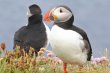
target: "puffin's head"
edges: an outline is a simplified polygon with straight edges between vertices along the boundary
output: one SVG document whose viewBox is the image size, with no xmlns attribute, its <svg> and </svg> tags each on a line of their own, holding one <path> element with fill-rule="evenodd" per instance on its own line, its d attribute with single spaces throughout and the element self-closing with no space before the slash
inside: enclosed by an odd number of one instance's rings
<svg viewBox="0 0 110 73">
<path fill-rule="evenodd" d="M 66 6 L 61 5 L 59 6 L 58 6 L 47 12 L 44 16 L 44 21 L 51 22 L 49 21 L 60 22 L 65 22 L 69 20 L 73 15 L 71 10 L 69 10 L 71 9 Z"/>
<path fill-rule="evenodd" d="M 41 14 L 42 12 L 39 6 L 35 4 L 31 5 L 30 5 L 28 9 L 27 16 L 30 17 L 33 15 L 37 14 Z"/>
</svg>

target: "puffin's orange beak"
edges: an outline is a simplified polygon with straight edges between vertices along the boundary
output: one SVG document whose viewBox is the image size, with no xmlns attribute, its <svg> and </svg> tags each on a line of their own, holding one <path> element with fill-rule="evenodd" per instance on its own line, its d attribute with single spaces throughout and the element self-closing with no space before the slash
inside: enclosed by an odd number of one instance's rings
<svg viewBox="0 0 110 73">
<path fill-rule="evenodd" d="M 44 20 L 45 21 L 50 22 L 51 21 L 55 21 L 58 17 L 53 14 L 52 15 L 52 10 L 49 11 L 45 14 L 43 18 Z"/>
<path fill-rule="evenodd" d="M 51 20 L 50 21 L 50 16 L 51 10 L 49 11 L 45 14 L 43 18 L 44 20 L 45 21 L 50 22 Z"/>
</svg>

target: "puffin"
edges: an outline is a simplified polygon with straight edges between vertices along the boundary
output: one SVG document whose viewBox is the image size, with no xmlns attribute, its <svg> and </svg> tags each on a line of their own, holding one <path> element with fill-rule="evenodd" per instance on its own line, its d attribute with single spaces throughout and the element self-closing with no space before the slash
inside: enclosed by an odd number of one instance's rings
<svg viewBox="0 0 110 73">
<path fill-rule="evenodd" d="M 71 10 L 68 6 L 62 5 L 58 6 L 57 6 L 47 12 L 44 16 L 44 21 L 48 22 L 53 21 L 54 23 L 51 29 L 50 34 L 50 43 L 52 47 L 53 51 L 56 55 L 58 57 L 63 61 L 63 65 L 64 73 L 67 73 L 67 64 L 75 64 L 79 66 L 79 72 L 81 71 L 81 67 L 89 61 L 91 61 L 92 52 L 92 48 L 88 37 L 85 31 L 82 29 L 74 25 L 74 16 Z"/>
<path fill-rule="evenodd" d="M 18 30 L 15 32 L 14 37 L 14 44 L 13 49 L 15 49 L 17 45 L 18 46 L 20 47 L 20 51 L 22 49 L 24 49 L 25 52 L 28 53 L 30 48 L 30 47 L 34 48 L 36 55 L 37 53 L 40 49 L 41 48 L 47 48 L 47 47 L 49 43 L 48 38 L 49 37 L 48 35 L 50 30 L 47 25 L 43 22 L 43 18 L 41 9 L 38 5 L 34 4 L 33 4 L 29 6 L 28 9 L 27 13 L 28 21 L 27 25 L 22 27 Z"/>
</svg>

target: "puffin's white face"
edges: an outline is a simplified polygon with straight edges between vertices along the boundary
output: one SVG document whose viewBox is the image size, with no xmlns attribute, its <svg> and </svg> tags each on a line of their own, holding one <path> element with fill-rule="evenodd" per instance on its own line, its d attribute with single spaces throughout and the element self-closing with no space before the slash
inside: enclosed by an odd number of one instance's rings
<svg viewBox="0 0 110 73">
<path fill-rule="evenodd" d="M 71 12 L 65 8 L 63 7 L 59 7 L 52 9 L 51 14 L 52 14 L 54 18 L 57 18 L 55 19 L 54 20 L 54 21 L 65 22 L 69 20 L 72 16 L 72 12 Z"/>
<path fill-rule="evenodd" d="M 33 16 L 32 15 L 29 9 L 27 11 L 27 16 L 29 17 Z"/>
</svg>

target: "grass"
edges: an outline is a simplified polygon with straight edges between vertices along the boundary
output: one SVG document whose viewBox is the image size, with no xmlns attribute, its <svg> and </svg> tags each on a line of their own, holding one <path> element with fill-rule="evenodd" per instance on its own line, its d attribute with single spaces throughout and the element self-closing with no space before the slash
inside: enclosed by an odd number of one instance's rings
<svg viewBox="0 0 110 73">
<path fill-rule="evenodd" d="M 20 51 L 18 46 L 15 51 L 11 52 L 13 51 L 7 51 L 6 48 L 5 44 L 1 44 L 0 55 L 4 54 L 3 58 L 1 55 L 0 60 L 0 73 L 63 73 L 63 62 L 58 59 L 55 59 L 53 58 L 57 58 L 52 56 L 53 55 L 49 55 L 46 57 L 44 57 L 44 52 L 48 52 L 44 49 L 41 49 L 39 53 L 38 51 L 38 56 L 35 55 L 35 53 L 32 57 L 32 53 L 34 53 L 33 50 L 33 48 L 30 49 L 29 54 L 26 54 L 23 50 L 23 53 L 22 51 L 23 55 L 21 55 L 21 51 Z M 84 66 L 81 71 L 81 73 L 110 73 L 110 63 L 108 60 L 97 64 L 91 64 L 91 62 L 90 62 L 85 65 Z M 77 73 L 78 69 L 78 66 L 74 65 L 68 64 L 67 69 L 68 73 Z"/>
</svg>

